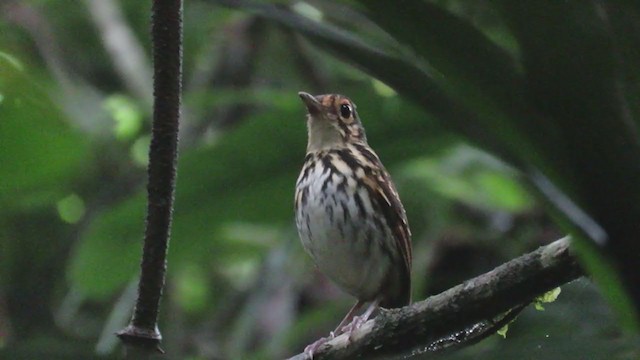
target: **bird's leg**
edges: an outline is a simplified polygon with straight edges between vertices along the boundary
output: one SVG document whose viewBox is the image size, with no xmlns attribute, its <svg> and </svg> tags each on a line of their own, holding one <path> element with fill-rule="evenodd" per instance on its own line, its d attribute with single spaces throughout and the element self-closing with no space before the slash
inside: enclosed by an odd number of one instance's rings
<svg viewBox="0 0 640 360">
<path fill-rule="evenodd" d="M 355 318 L 355 314 L 365 303 L 364 301 L 358 300 L 354 305 L 349 311 L 333 332 L 331 332 L 331 336 L 332 338 L 344 332 L 343 328 Z"/>
<path fill-rule="evenodd" d="M 349 333 L 349 338 L 351 341 L 351 334 L 353 331 L 358 329 L 366 322 L 373 312 L 375 310 L 379 307 L 380 300 L 378 299 L 373 301 L 361 316 L 354 316 L 352 321 L 341 329 L 341 333 Z"/>
<path fill-rule="evenodd" d="M 365 302 L 358 300 L 350 310 L 339 324 L 335 330 L 330 333 L 329 337 L 323 337 L 317 340 L 313 343 L 307 346 L 304 351 L 310 359 L 313 359 L 313 355 L 322 345 L 336 337 L 338 335 L 342 333 L 342 330 L 345 325 L 346 324 L 354 319 L 354 315 L 365 303 Z"/>
</svg>

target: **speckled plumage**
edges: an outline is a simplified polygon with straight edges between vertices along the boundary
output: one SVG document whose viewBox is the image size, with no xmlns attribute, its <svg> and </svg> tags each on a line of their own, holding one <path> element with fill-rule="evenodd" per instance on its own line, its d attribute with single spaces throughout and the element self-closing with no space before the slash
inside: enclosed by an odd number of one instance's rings
<svg viewBox="0 0 640 360">
<path fill-rule="evenodd" d="M 339 95 L 322 95 L 314 97 L 305 93 L 299 93 L 309 112 L 308 119 L 309 142 L 304 164 L 296 185 L 295 206 L 296 223 L 303 246 L 321 271 L 344 290 L 358 299 L 358 303 L 373 302 L 387 308 L 402 307 L 410 302 L 411 239 L 405 212 L 391 179 L 375 152 L 368 146 L 364 130 L 356 112 L 355 105 L 346 97 Z"/>
</svg>

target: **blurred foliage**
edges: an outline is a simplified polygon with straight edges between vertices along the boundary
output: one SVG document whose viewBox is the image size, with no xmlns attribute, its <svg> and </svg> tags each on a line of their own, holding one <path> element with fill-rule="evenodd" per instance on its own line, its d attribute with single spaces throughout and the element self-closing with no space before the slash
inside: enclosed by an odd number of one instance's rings
<svg viewBox="0 0 640 360">
<path fill-rule="evenodd" d="M 368 17 L 391 37 L 383 46 L 366 31 L 314 21 L 283 8 L 256 1 L 222 1 L 227 5 L 258 14 L 300 32 L 313 42 L 387 83 L 401 95 L 420 105 L 447 126 L 510 163 L 525 175 L 535 191 L 550 205 L 557 221 L 575 235 L 576 248 L 584 263 L 618 312 L 626 328 L 634 332 L 640 331 L 640 277 L 636 269 L 640 254 L 640 245 L 635 239 L 640 228 L 636 220 L 640 214 L 640 200 L 637 186 L 640 182 L 640 142 L 629 99 L 633 102 L 635 68 L 619 58 L 638 37 L 638 30 L 628 22 L 639 17 L 638 8 L 626 3 L 602 4 L 596 2 L 530 3 L 497 2 L 490 7 L 504 19 L 502 30 L 517 40 L 518 52 L 501 48 L 511 43 L 506 41 L 495 42 L 464 17 L 430 2 L 418 0 L 404 0 L 392 3 L 384 0 L 358 1 Z M 607 12 L 619 15 L 624 11 L 627 17 L 605 17 Z M 612 27 L 611 21 L 621 26 Z"/>
<path fill-rule="evenodd" d="M 520 88 L 540 46 L 518 26 L 522 9 L 510 4 L 448 0 L 431 2 L 403 1 L 404 7 L 381 1 L 256 2 L 281 12 L 237 11 L 215 5 L 216 1 L 185 2 L 184 105 L 176 199 L 161 327 L 168 359 L 270 359 L 292 355 L 333 328 L 353 301 L 316 272 L 297 240 L 292 220 L 293 189 L 306 146 L 304 111 L 296 91 L 345 93 L 357 103 L 370 141 L 396 180 L 414 235 L 414 299 L 421 299 L 563 235 L 545 213 L 547 201 L 525 175 L 533 163 L 588 212 L 604 204 L 584 196 L 599 183 L 579 182 L 584 164 L 573 164 L 564 150 L 580 154 L 577 144 L 599 145 L 616 125 L 600 129 L 598 99 L 594 99 L 579 132 L 570 131 L 575 123 L 562 124 L 556 107 L 548 111 L 549 117 L 533 117 L 528 96 Z M 113 333 L 124 325 L 131 314 L 144 224 L 145 192 L 144 185 L 150 111 L 148 102 L 131 86 L 131 78 L 149 74 L 149 3 L 111 0 L 36 0 L 0 2 L 0 243 L 0 358 L 118 358 L 120 349 Z M 637 346 L 621 333 L 619 322 L 587 279 L 564 287 L 556 302 L 546 304 L 544 313 L 529 310 L 511 325 L 506 339 L 497 336 L 460 352 L 440 355 L 447 358 L 638 358 Z M 633 115 L 638 114 L 636 30 L 637 6 L 627 14 L 611 4 L 616 34 L 633 28 L 628 37 L 616 37 L 626 77 L 621 89 Z M 125 27 L 134 38 L 129 42 L 147 57 L 134 65 L 145 71 L 126 74 L 127 49 L 114 53 L 106 29 Z M 617 146 L 594 161 L 593 167 L 617 166 L 623 172 L 634 150 L 612 162 Z M 118 13 L 90 12 L 100 1 L 116 7 Z M 575 230 L 576 224 L 560 209 L 559 222 Z M 359 71 L 324 52 L 323 48 L 358 65 Z M 557 89 L 565 89 L 572 77 L 557 76 Z M 600 58 L 592 52 L 580 65 L 590 66 Z M 613 212 L 627 218 L 634 213 L 630 206 Z M 549 45 L 549 55 L 570 61 Z M 269 6 L 291 4 L 292 12 Z M 594 20 L 587 14 L 571 23 Z M 564 142 L 564 133 L 575 135 L 571 143 Z M 586 152 L 586 157 L 604 149 L 600 146 Z M 307 36 L 307 41 L 293 33 L 291 27 Z"/>
</svg>

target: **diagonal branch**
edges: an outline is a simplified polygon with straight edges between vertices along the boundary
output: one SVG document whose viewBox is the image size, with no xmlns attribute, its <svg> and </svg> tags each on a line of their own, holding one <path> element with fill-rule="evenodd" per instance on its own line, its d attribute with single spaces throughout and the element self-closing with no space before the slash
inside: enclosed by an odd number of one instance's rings
<svg viewBox="0 0 640 360">
<path fill-rule="evenodd" d="M 324 345 L 314 355 L 313 359 L 350 359 L 357 355 L 366 358 L 404 354 L 410 352 L 414 354 L 436 351 L 451 347 L 453 343 L 465 345 L 478 341 L 498 329 L 505 319 L 510 320 L 523 308 L 538 296 L 554 288 L 580 277 L 583 273 L 570 249 L 570 238 L 566 237 L 506 263 L 489 272 L 467 281 L 444 292 L 400 309 L 384 310 L 374 319 L 367 322 L 359 329 L 353 332 L 349 341 L 348 336 L 343 334 Z M 307 354 L 299 354 L 289 360 L 309 360 Z"/>
</svg>

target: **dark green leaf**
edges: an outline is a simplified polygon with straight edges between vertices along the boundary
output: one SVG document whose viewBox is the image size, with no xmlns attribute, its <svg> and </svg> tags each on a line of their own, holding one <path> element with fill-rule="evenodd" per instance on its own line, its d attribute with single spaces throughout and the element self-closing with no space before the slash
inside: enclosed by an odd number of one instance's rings
<svg viewBox="0 0 640 360">
<path fill-rule="evenodd" d="M 503 11 L 521 46 L 531 102 L 542 116 L 539 120 L 541 128 L 554 132 L 536 131 L 532 125 L 530 134 L 548 165 L 544 170 L 561 192 L 565 193 L 585 212 L 585 216 L 597 223 L 605 232 L 600 238 L 588 232 L 581 234 L 589 236 L 614 259 L 613 263 L 620 276 L 598 272 L 609 267 L 586 262 L 605 290 L 619 288 L 615 281 L 620 278 L 639 309 L 640 305 L 640 273 L 636 270 L 640 258 L 640 242 L 636 241 L 640 230 L 640 190 L 640 144 L 636 122 L 631 118 L 632 112 L 620 86 L 622 70 L 616 57 L 613 34 L 602 16 L 602 8 L 595 2 L 574 1 L 558 2 L 518 2 L 502 1 Z M 627 315 L 631 309 L 618 309 Z M 606 291 L 610 296 L 619 291 Z M 543 186 L 542 191 L 548 190 L 550 186 Z M 584 256 L 592 260 L 596 256 Z"/>
<path fill-rule="evenodd" d="M 442 76 L 433 77 L 439 86 L 478 113 L 486 112 L 490 114 L 486 119 L 488 125 L 513 126 L 500 120 L 499 113 L 516 114 L 524 112 L 523 87 L 522 75 L 518 71 L 516 61 L 505 51 L 491 41 L 481 32 L 468 22 L 429 2 L 418 0 L 402 0 L 393 2 L 382 0 L 361 0 L 360 4 L 369 10 L 369 14 L 374 21 L 390 34 L 402 45 L 412 49 Z"/>
<path fill-rule="evenodd" d="M 501 144 L 491 133 L 482 127 L 475 114 L 467 109 L 463 104 L 446 94 L 435 79 L 440 76 L 402 58 L 387 54 L 370 46 L 351 33 L 336 28 L 324 23 L 314 21 L 288 11 L 284 8 L 254 1 L 241 1 L 210 1 L 258 14 L 295 30 L 306 37 L 315 45 L 323 47 L 336 56 L 350 63 L 392 87 L 405 98 L 414 102 L 430 113 L 441 119 L 444 125 L 462 134 L 475 142 L 507 159 L 513 159 Z"/>
</svg>

